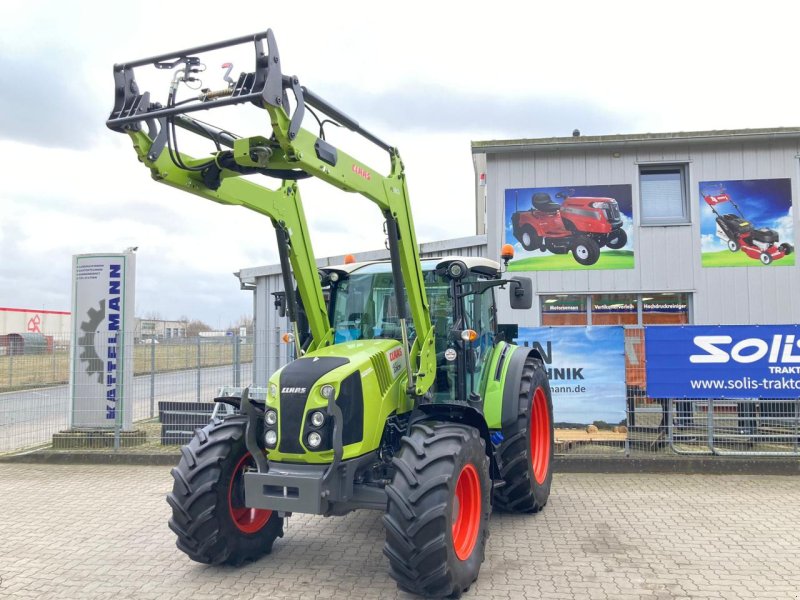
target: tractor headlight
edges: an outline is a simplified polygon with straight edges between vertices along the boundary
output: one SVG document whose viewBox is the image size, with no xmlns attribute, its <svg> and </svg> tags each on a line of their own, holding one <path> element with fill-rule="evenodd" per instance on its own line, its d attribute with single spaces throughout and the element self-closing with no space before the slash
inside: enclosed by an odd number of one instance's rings
<svg viewBox="0 0 800 600">
<path fill-rule="evenodd" d="M 269 447 L 275 447 L 277 440 L 277 435 L 276 431 L 272 430 L 268 430 L 265 435 L 265 444 Z"/>
<path fill-rule="evenodd" d="M 313 432 L 308 435 L 307 440 L 308 446 L 313 449 L 318 448 L 321 444 L 322 438 L 318 432 Z"/>
<path fill-rule="evenodd" d="M 265 415 L 265 421 L 267 425 L 274 426 L 277 422 L 277 412 L 274 410 L 268 410 Z"/>
<path fill-rule="evenodd" d="M 321 387 L 320 392 L 323 398 L 329 400 L 333 398 L 335 393 L 335 389 L 331 384 L 326 384 Z"/>
<path fill-rule="evenodd" d="M 277 396 L 277 387 L 274 383 L 269 385 L 269 392 L 270 396 L 274 398 L 275 397 Z"/>
<path fill-rule="evenodd" d="M 314 427 L 320 427 L 324 424 L 325 420 L 325 416 L 321 411 L 316 411 L 311 414 L 310 419 L 311 423 Z"/>
</svg>

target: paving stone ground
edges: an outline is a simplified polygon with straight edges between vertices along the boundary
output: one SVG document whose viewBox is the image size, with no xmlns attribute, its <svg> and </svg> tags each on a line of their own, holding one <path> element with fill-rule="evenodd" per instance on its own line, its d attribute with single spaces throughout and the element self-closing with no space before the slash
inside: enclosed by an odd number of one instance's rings
<svg viewBox="0 0 800 600">
<path fill-rule="evenodd" d="M 478 581 L 464 598 L 581 600 L 622 599 L 695 599 L 699 598 L 800 600 L 800 477 L 681 475 L 624 475 L 556 474 L 549 506 L 538 516 L 493 515 L 486 559 Z M 350 599 L 405 598 L 387 574 L 380 513 L 363 511 L 341 518 L 292 516 L 285 538 L 277 541 L 272 554 L 242 568 L 212 567 L 193 563 L 174 547 L 174 536 L 165 524 L 170 513 L 164 497 L 172 486 L 168 467 L 0 464 L 0 598 L 140 599 L 155 600 L 239 598 L 343 598 Z"/>
</svg>

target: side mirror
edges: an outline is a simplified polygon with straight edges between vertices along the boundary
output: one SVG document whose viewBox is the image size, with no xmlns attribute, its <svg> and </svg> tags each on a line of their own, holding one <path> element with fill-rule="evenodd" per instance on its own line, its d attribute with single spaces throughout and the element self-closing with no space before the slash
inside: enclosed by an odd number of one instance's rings
<svg viewBox="0 0 800 600">
<path fill-rule="evenodd" d="M 531 309 L 533 301 L 533 293 L 532 282 L 530 278 L 522 277 L 509 280 L 509 295 L 510 305 L 512 309 L 522 309 L 526 310 Z"/>
<path fill-rule="evenodd" d="M 278 313 L 281 318 L 285 317 L 287 313 L 287 309 L 286 298 L 285 292 L 281 291 L 282 292 L 273 292 L 272 294 L 274 297 L 274 306 Z"/>
</svg>

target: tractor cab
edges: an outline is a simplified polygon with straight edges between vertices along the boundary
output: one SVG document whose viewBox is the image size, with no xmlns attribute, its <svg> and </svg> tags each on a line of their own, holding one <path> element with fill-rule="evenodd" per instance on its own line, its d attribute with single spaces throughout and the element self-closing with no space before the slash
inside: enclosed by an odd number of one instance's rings
<svg viewBox="0 0 800 600">
<path fill-rule="evenodd" d="M 435 337 L 436 375 L 428 397 L 435 403 L 465 400 L 472 394 L 479 395 L 485 367 L 497 334 L 497 324 L 494 291 L 489 282 L 500 284 L 500 264 L 487 259 L 470 257 L 449 257 L 422 260 L 422 269 Z M 323 280 L 329 299 L 329 318 L 335 332 L 334 343 L 359 340 L 386 339 L 402 340 L 390 261 L 354 263 L 328 267 L 322 270 Z M 417 333 L 411 324 L 408 328 L 409 343 L 413 344 Z"/>
</svg>

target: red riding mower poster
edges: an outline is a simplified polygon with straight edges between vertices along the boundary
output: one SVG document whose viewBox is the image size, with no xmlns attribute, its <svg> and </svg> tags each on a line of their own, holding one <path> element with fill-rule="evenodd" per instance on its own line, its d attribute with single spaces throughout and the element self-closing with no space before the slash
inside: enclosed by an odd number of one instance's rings
<svg viewBox="0 0 800 600">
<path fill-rule="evenodd" d="M 514 246 L 516 259 L 509 263 L 509 271 L 567 270 L 588 269 L 632 269 L 634 265 L 632 214 L 632 194 L 630 185 L 595 185 L 585 186 L 505 189 L 505 242 Z"/>
<path fill-rule="evenodd" d="M 791 189 L 791 180 L 787 178 L 775 179 L 716 181 L 699 182 L 701 225 L 702 267 L 763 266 L 790 266 L 795 265 Z"/>
</svg>

